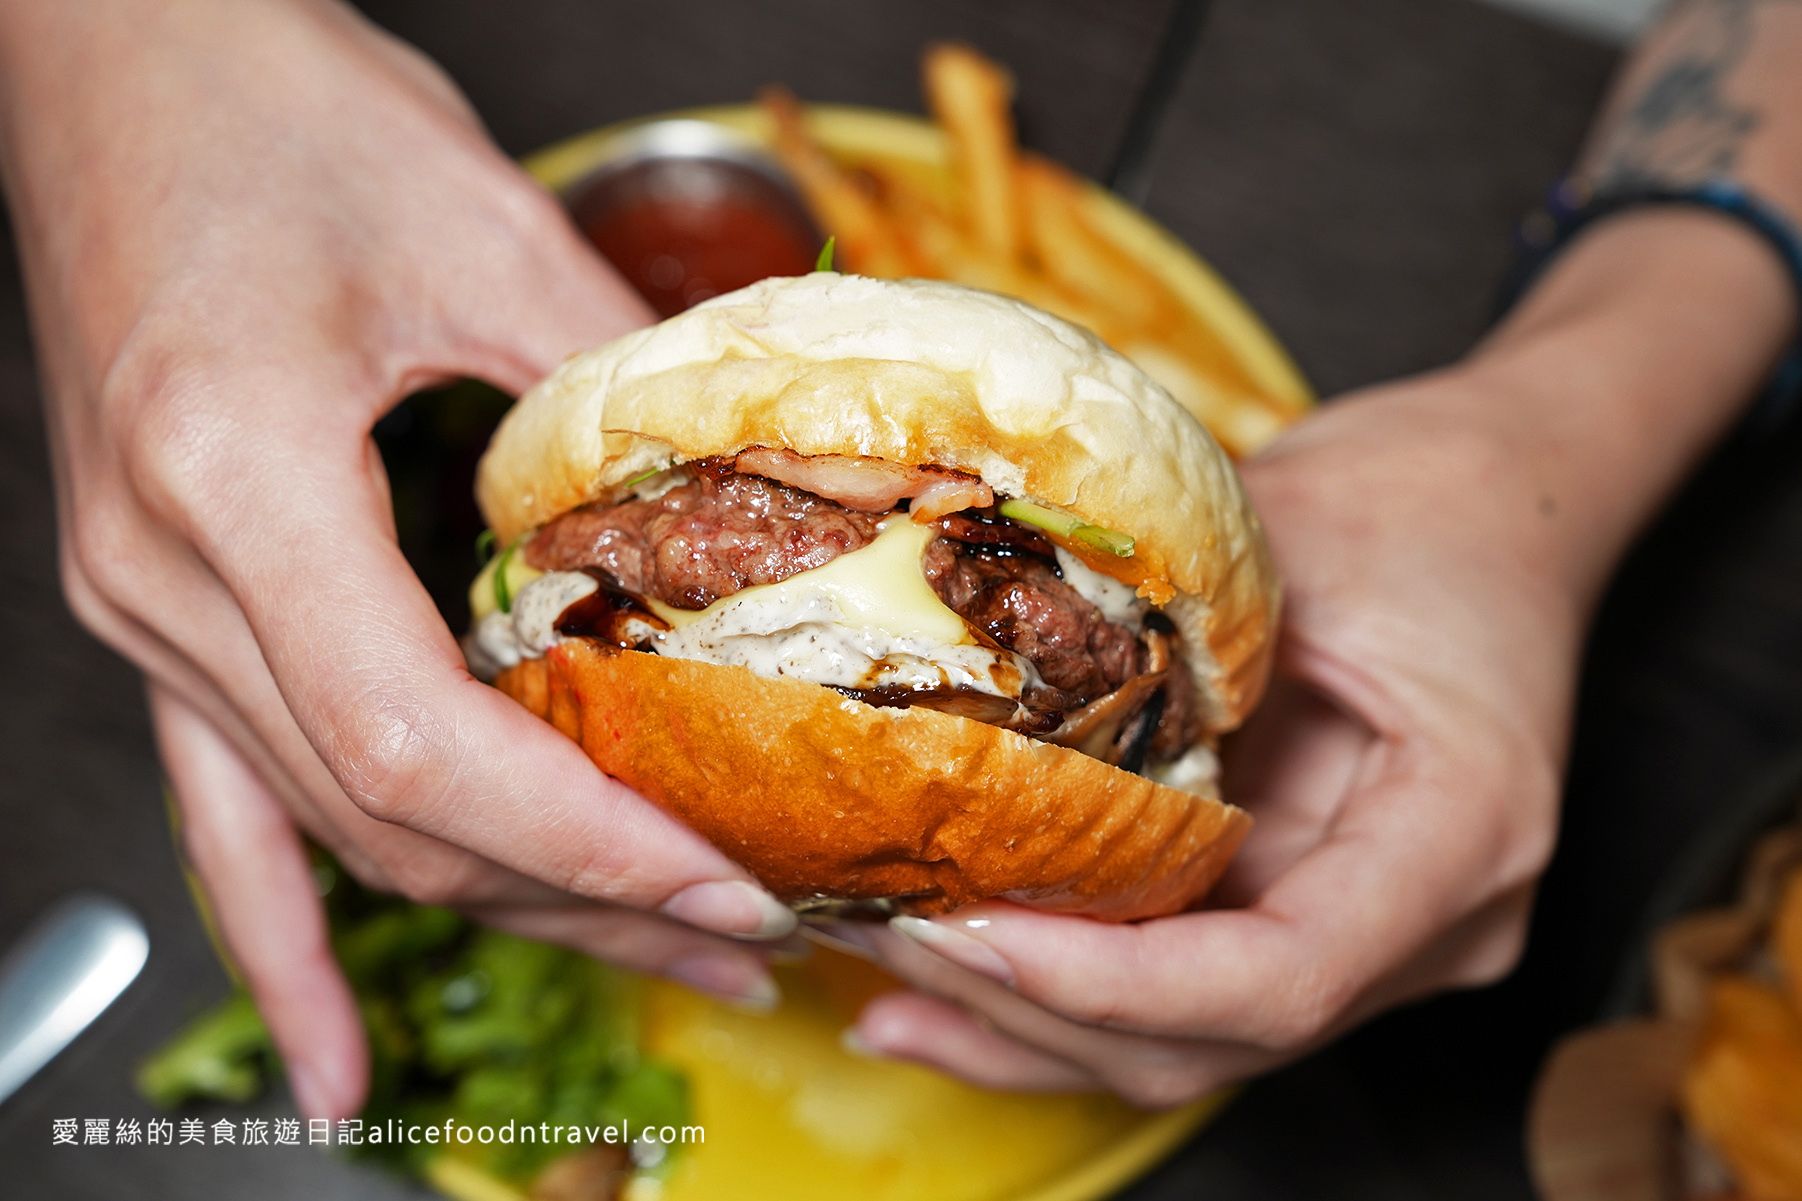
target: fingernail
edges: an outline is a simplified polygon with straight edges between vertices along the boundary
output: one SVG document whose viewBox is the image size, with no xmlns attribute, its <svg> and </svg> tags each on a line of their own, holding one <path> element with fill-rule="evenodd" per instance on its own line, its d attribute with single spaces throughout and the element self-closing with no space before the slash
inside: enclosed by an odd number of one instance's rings
<svg viewBox="0 0 1802 1201">
<path fill-rule="evenodd" d="M 732 955 L 696 954 L 679 959 L 666 968 L 664 974 L 672 980 L 717 998 L 737 1008 L 754 1013 L 770 1013 L 780 1002 L 781 994 L 773 979 L 759 967 Z"/>
<path fill-rule="evenodd" d="M 844 921 L 833 919 L 811 919 L 803 922 L 800 931 L 803 937 L 821 946 L 871 962 L 880 961 L 870 937 L 870 923 Z"/>
<path fill-rule="evenodd" d="M 846 1053 L 859 1058 L 877 1060 L 888 1058 L 883 1052 L 865 1039 L 855 1027 L 848 1027 L 841 1031 L 839 1042 L 842 1048 Z"/>
<path fill-rule="evenodd" d="M 763 940 L 783 937 L 795 929 L 797 922 L 794 912 L 758 886 L 745 881 L 710 881 L 689 886 L 671 897 L 660 909 L 664 915 L 700 928 L 735 937 Z"/>
<path fill-rule="evenodd" d="M 896 932 L 958 965 L 996 980 L 1012 988 L 1016 982 L 1015 974 L 1010 964 L 994 949 L 977 938 L 953 926 L 911 916 L 898 916 L 890 919 L 889 926 Z"/>
</svg>

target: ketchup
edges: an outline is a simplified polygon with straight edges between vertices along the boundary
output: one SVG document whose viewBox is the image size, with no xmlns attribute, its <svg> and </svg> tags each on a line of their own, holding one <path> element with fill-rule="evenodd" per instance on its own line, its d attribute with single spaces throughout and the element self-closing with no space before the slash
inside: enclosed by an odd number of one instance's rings
<svg viewBox="0 0 1802 1201">
<path fill-rule="evenodd" d="M 813 268 L 820 240 L 802 208 L 784 189 L 754 169 L 722 159 L 643 161 L 598 180 L 572 197 L 571 213 L 590 241 L 662 316 L 671 316 L 702 301 L 771 276 L 804 274 Z"/>
</svg>

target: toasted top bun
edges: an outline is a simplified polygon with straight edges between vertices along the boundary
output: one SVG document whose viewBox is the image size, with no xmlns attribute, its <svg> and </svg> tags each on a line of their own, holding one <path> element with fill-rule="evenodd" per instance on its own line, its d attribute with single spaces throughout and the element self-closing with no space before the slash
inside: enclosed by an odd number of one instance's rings
<svg viewBox="0 0 1802 1201">
<path fill-rule="evenodd" d="M 977 474 L 999 493 L 1049 506 L 1135 538 L 1133 557 L 1120 560 L 1076 542 L 1065 547 L 1164 607 L 1182 634 L 1208 727 L 1216 732 L 1236 726 L 1261 695 L 1278 608 L 1278 588 L 1260 529 L 1227 456 L 1202 426 L 1143 372 L 1086 331 L 1014 299 L 938 281 L 891 281 L 821 272 L 762 281 L 571 359 L 527 393 L 505 418 L 478 469 L 477 502 L 502 545 L 580 505 L 618 496 L 627 482 L 680 461 L 762 447 L 947 467 Z"/>
</svg>

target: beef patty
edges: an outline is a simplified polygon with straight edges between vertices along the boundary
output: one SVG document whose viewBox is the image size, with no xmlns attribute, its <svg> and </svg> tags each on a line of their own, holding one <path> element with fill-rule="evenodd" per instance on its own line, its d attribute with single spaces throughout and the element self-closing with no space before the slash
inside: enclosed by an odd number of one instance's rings
<svg viewBox="0 0 1802 1201">
<path fill-rule="evenodd" d="M 544 571 L 600 570 L 624 592 L 695 611 L 749 586 L 776 583 L 861 548 L 874 539 L 880 517 L 848 509 L 833 501 L 762 477 L 736 473 L 706 473 L 653 499 L 577 508 L 544 526 L 524 548 L 528 563 Z M 946 605 L 999 644 L 1030 660 L 1057 696 L 1055 707 L 1071 711 L 1108 694 L 1146 669 L 1146 647 L 1132 629 L 1108 619 L 1062 578 L 1051 545 L 1038 530 L 984 512 L 970 511 L 934 522 L 941 536 L 929 546 L 923 565 L 926 578 Z M 1156 744 L 1186 746 L 1193 707 L 1191 682 L 1180 661 L 1172 669 Z"/>
<path fill-rule="evenodd" d="M 1105 619 L 1099 609 L 1063 580 L 1055 559 L 1009 547 L 959 541 L 944 536 L 930 544 L 923 565 L 926 578 L 946 605 L 999 643 L 1032 661 L 1046 683 L 1070 696 L 1075 707 L 1106 694 L 1144 670 L 1142 646 L 1132 629 Z"/>
<path fill-rule="evenodd" d="M 612 576 L 622 590 L 684 609 L 699 610 L 748 586 L 776 583 L 867 545 L 876 535 L 877 516 L 853 511 L 824 498 L 757 476 L 733 473 L 718 477 L 706 476 L 668 491 L 655 500 L 629 500 L 613 506 L 592 505 L 573 510 L 543 527 L 525 548 L 528 563 L 544 571 L 570 571 L 596 567 Z"/>
</svg>

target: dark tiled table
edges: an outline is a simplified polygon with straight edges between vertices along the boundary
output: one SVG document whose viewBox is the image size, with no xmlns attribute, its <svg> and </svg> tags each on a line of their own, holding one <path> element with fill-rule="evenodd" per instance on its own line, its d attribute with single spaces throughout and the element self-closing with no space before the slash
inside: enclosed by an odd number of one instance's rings
<svg viewBox="0 0 1802 1201">
<path fill-rule="evenodd" d="M 1223 1119 L 1130 1193 L 1131 1198 L 1519 1198 L 1528 1195 L 1518 1141 L 1526 1084 L 1549 1038 L 1592 1013 L 1646 891 L 1714 806 L 1802 739 L 1802 464 L 1792 437 L 1726 452 L 1643 543 L 1608 600 L 1585 679 L 1563 848 L 1548 880 L 1533 946 L 1519 973 L 1498 988 L 1437 1000 L 1382 1019 L 1308 1061 L 1254 1085 Z M 1267 317 L 1325 393 L 1447 361 L 1481 332 L 1511 221 L 1571 157 L 1614 55 L 1463 0 L 1220 0 L 1154 143 L 1148 208 L 1213 260 Z M 57 596 L 50 481 L 15 264 L 9 256 L 0 290 L 0 598 L 14 666 L 0 690 L 0 941 L 70 887 L 96 885 L 128 899 L 149 921 L 154 951 L 143 979 L 67 1054 L 0 1111 L 0 1196 L 38 1199 L 397 1197 L 412 1190 L 304 1152 L 49 1147 L 51 1117 L 147 1115 L 129 1091 L 129 1065 L 227 987 L 188 906 L 162 817 L 157 772 L 135 673 L 76 628 Z M 929 37 L 964 36 L 1017 68 L 1026 140 L 1094 175 L 1111 163 L 1172 8 L 1168 0 L 846 4 L 817 0 L 653 5 L 380 0 L 366 9 L 447 66 L 512 153 L 645 110 L 743 100 L 762 82 L 784 79 L 806 97 L 917 109 L 916 50 Z"/>
</svg>

